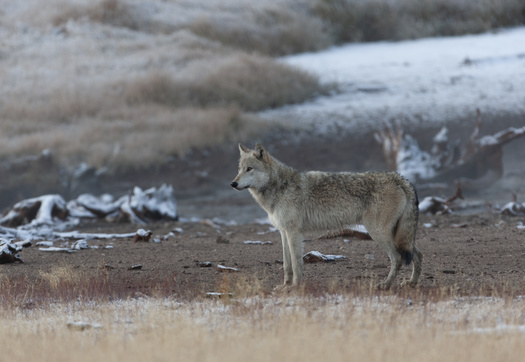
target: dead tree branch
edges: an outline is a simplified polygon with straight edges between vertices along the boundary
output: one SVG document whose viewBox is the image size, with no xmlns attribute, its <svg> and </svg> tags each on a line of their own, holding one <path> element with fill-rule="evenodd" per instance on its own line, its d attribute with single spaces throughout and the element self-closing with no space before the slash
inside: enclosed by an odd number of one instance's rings
<svg viewBox="0 0 525 362">
<path fill-rule="evenodd" d="M 395 127 L 387 124 L 384 129 L 375 134 L 375 138 L 382 146 L 384 157 L 389 169 L 396 170 L 414 182 L 430 184 L 435 183 L 453 184 L 460 183 L 463 190 L 473 191 L 482 190 L 490 186 L 500 179 L 503 174 L 503 146 L 516 139 L 525 136 L 525 127 L 517 128 L 512 127 L 490 135 L 480 136 L 481 124 L 481 115 L 477 109 L 475 126 L 467 142 L 450 142 L 448 135 L 448 129 L 445 127 L 434 137 L 431 152 L 421 150 L 414 138 L 404 132 L 398 122 Z"/>
</svg>

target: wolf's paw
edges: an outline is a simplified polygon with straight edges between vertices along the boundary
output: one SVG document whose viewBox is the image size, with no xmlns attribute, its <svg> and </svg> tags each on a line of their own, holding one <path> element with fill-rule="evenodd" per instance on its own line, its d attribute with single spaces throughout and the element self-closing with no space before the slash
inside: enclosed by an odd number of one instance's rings
<svg viewBox="0 0 525 362">
<path fill-rule="evenodd" d="M 375 287 L 376 289 L 381 290 L 386 290 L 390 289 L 391 285 L 390 283 L 382 282 L 381 282 L 375 285 Z"/>
<path fill-rule="evenodd" d="M 417 286 L 417 282 L 409 281 L 404 280 L 400 285 L 403 288 L 416 288 Z"/>
<path fill-rule="evenodd" d="M 292 286 L 288 284 L 282 284 L 284 285 L 279 285 L 274 288 L 272 292 L 273 295 L 281 295 L 288 294 L 291 292 L 292 288 Z"/>
</svg>

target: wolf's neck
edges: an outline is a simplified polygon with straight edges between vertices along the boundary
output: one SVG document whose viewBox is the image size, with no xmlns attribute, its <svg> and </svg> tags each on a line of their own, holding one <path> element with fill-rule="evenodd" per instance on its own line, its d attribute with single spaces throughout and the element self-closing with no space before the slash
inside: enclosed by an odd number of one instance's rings
<svg viewBox="0 0 525 362">
<path fill-rule="evenodd" d="M 262 187 L 258 189 L 250 189 L 251 194 L 260 205 L 264 209 L 269 213 L 273 211 L 275 207 L 289 187 L 294 185 L 298 186 L 298 179 L 300 172 L 284 164 L 277 160 L 273 159 L 272 170 L 268 182 Z"/>
</svg>

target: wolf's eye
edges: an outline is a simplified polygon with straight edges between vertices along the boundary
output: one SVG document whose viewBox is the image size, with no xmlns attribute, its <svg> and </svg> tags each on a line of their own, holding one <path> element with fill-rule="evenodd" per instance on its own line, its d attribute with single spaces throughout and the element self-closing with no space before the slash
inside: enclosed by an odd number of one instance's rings
<svg viewBox="0 0 525 362">
<path fill-rule="evenodd" d="M 253 168 L 251 167 L 247 167 L 246 171 L 249 172 L 253 170 Z"/>
</svg>

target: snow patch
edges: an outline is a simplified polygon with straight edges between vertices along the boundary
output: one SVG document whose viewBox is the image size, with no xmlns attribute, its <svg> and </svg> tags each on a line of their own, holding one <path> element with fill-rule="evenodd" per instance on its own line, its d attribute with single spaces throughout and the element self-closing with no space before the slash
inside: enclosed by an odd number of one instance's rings
<svg viewBox="0 0 525 362">
<path fill-rule="evenodd" d="M 288 106 L 259 113 L 263 118 L 279 120 L 295 125 L 299 124 L 313 127 L 315 131 L 323 134 L 343 129 L 364 133 L 379 129 L 385 121 L 397 118 L 412 124 L 423 123 L 443 123 L 449 120 L 471 117 L 477 106 L 484 113 L 525 113 L 525 95 L 523 91 L 525 82 L 525 26 L 476 35 L 431 38 L 393 42 L 356 43 L 330 48 L 322 52 L 300 54 L 281 58 L 283 62 L 317 75 L 323 83 L 336 83 L 341 92 L 303 104 Z"/>
</svg>

